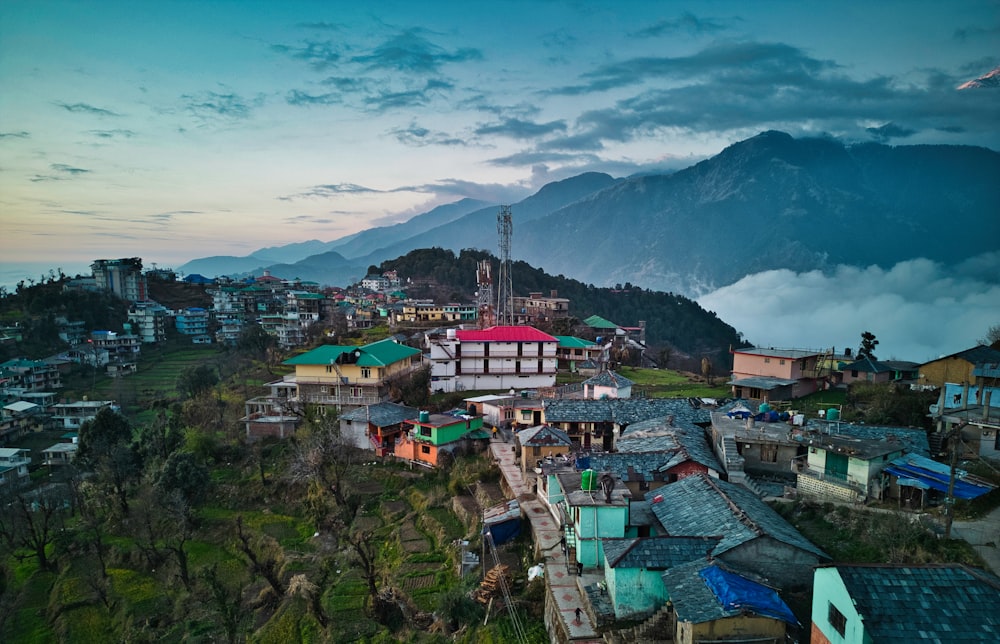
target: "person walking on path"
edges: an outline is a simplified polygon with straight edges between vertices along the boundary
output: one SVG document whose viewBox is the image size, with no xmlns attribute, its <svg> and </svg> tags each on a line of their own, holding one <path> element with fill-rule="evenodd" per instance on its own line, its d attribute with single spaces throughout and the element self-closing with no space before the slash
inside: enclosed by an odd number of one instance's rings
<svg viewBox="0 0 1000 644">
<path fill-rule="evenodd" d="M 575 623 L 577 624 L 581 624 L 581 616 L 582 612 L 580 608 L 578 606 L 575 610 Z"/>
</svg>

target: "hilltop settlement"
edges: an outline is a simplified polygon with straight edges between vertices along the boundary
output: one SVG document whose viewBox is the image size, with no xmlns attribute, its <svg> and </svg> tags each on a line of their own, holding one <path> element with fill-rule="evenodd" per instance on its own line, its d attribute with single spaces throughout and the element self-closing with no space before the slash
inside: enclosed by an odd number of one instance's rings
<svg viewBox="0 0 1000 644">
<path fill-rule="evenodd" d="M 888 642 L 892 641 L 995 642 L 1000 628 L 1000 569 L 948 563 L 845 563 L 807 539 L 778 509 L 802 499 L 895 515 L 904 524 L 943 509 L 949 538 L 954 504 L 995 494 L 995 483 L 967 471 L 966 462 L 1000 463 L 1000 348 L 980 345 L 925 363 L 882 360 L 844 348 L 731 347 L 725 396 L 666 398 L 646 396 L 625 373 L 625 366 L 655 368 L 662 355 L 646 344 L 647 321 L 617 321 L 575 310 L 573 302 L 554 291 L 458 304 L 408 297 L 414 276 L 376 272 L 345 289 L 266 274 L 242 279 L 210 278 L 144 269 L 139 257 L 94 261 L 91 275 L 63 281 L 64 291 L 101 291 L 116 295 L 127 307 L 127 322 L 120 329 L 90 328 L 83 319 L 55 318 L 64 349 L 51 356 L 20 356 L 1 363 L 0 486 L 10 498 L 35 487 L 30 471 L 42 464 L 51 471 L 72 463 L 80 447 L 80 431 L 102 413 L 121 410 L 121 401 L 65 398 L 62 377 L 78 364 L 117 380 L 134 377 L 141 354 L 172 336 L 194 345 L 233 345 L 250 333 L 264 332 L 277 349 L 280 376 L 248 392 L 238 428 L 247 445 L 290 440 L 322 410 L 335 413 L 342 445 L 363 452 L 365 461 L 402 463 L 417 473 L 449 468 L 468 455 L 486 454 L 497 471 L 504 499 L 487 507 L 475 506 L 474 546 L 461 549 L 460 573 L 482 577 L 476 596 L 491 607 L 511 604 L 508 574 L 501 554 L 512 541 L 529 539 L 533 562 L 527 577 L 544 583 L 544 630 L 553 642 Z M 840 404 L 805 405 L 803 398 L 848 389 L 860 382 L 934 393 L 926 428 L 849 423 Z M 419 373 L 426 379 L 427 396 L 459 401 L 447 409 L 406 405 L 400 390 Z M 151 296 L 164 283 L 184 283 L 200 293 L 201 305 L 172 308 Z M 65 432 L 61 440 L 34 453 L 18 444 L 37 431 L 55 428 Z M 391 331 L 385 338 L 358 344 L 350 336 L 383 325 Z M 5 322 L 0 341 L 16 350 L 23 327 Z M 455 496 L 455 513 L 470 513 Z"/>
</svg>

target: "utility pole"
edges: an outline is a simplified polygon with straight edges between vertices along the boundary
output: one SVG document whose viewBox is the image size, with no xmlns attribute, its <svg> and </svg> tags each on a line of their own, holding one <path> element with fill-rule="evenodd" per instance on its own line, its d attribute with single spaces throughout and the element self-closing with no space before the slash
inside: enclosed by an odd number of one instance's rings
<svg viewBox="0 0 1000 644">
<path fill-rule="evenodd" d="M 951 444 L 950 472 L 948 489 L 945 501 L 946 511 L 945 538 L 950 539 L 951 535 L 954 516 L 954 507 L 955 503 L 954 492 L 958 455 L 958 448 L 961 442 L 961 431 L 968 423 L 968 421 L 962 421 L 956 425 L 948 432 L 947 437 Z"/>
</svg>

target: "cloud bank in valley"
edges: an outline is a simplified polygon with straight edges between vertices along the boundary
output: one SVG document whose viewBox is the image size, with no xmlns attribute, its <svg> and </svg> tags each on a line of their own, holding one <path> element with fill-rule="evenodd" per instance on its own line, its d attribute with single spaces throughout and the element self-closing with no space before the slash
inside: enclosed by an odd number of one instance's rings
<svg viewBox="0 0 1000 644">
<path fill-rule="evenodd" d="M 921 362 L 969 348 L 985 336 L 989 327 L 1000 323 L 1000 251 L 969 259 L 953 269 L 926 259 L 913 259 L 888 268 L 840 266 L 831 272 L 810 271 L 803 274 L 784 269 L 757 273 L 699 298 L 698 303 L 735 327 L 750 342 L 759 346 L 816 349 L 832 347 L 857 349 L 862 331 L 872 331 L 880 342 L 875 355 L 881 360 L 894 359 Z"/>
</svg>

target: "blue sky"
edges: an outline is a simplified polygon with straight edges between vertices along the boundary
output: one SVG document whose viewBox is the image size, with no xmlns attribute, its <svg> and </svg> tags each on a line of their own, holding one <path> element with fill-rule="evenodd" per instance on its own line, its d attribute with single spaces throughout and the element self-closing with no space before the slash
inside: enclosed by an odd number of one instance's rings
<svg viewBox="0 0 1000 644">
<path fill-rule="evenodd" d="M 893 143 L 963 143 L 1000 149 L 995 90 L 957 91 L 955 87 L 1000 65 L 1000 5 L 996 1 L 782 2 L 285 2 L 68 2 L 0 1 L 0 243 L 5 261 L 87 262 L 98 257 L 140 256 L 166 266 L 213 254 L 247 254 L 256 248 L 309 239 L 331 240 L 370 226 L 392 223 L 464 196 L 511 203 L 552 181 L 593 169 L 621 176 L 648 170 L 681 168 L 765 129 Z"/>
</svg>

